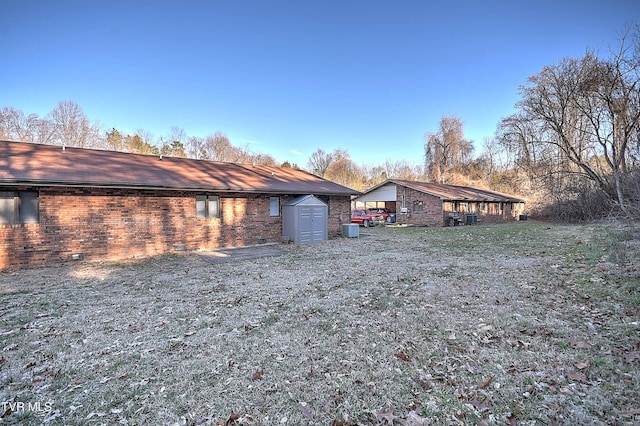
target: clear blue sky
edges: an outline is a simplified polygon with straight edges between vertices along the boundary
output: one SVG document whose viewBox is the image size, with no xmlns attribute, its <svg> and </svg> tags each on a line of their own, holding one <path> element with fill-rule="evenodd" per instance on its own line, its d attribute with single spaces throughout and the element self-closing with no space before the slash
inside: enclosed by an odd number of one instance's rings
<svg viewBox="0 0 640 426">
<path fill-rule="evenodd" d="M 483 138 L 492 136 L 500 119 L 512 113 L 519 87 L 530 76 L 568 56 L 580 57 L 590 48 L 605 55 L 628 25 L 640 24 L 640 0 L 433 1 L 423 0 L 232 0 L 189 1 L 133 0 L 0 0 L 0 104 L 44 116 L 63 100 L 76 101 L 90 119 L 98 119 L 105 129 L 114 127 L 129 134 L 140 128 L 159 136 L 168 134 L 172 126 L 180 127 L 190 136 L 204 136 L 221 130 L 232 143 L 304 166 L 314 150 L 347 149 L 356 163 L 381 164 L 386 160 L 422 163 L 424 132 L 436 131 L 442 115 L 459 116 L 465 124 L 465 135 L 480 147 Z"/>
</svg>

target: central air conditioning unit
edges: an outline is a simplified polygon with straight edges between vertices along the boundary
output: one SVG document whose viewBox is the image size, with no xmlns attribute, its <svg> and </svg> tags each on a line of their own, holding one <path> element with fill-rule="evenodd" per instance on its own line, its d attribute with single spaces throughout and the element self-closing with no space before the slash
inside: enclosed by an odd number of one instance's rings
<svg viewBox="0 0 640 426">
<path fill-rule="evenodd" d="M 343 237 L 352 238 L 359 237 L 359 225 L 357 224 L 343 224 L 342 227 L 342 233 Z"/>
</svg>

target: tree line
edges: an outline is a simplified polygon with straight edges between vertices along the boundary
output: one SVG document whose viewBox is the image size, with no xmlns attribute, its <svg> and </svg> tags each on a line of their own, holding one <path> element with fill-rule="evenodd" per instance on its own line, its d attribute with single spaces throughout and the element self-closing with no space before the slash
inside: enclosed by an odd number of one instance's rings
<svg viewBox="0 0 640 426">
<path fill-rule="evenodd" d="M 583 220 L 606 216 L 616 212 L 635 219 L 640 213 L 640 30 L 633 33 L 628 31 L 620 39 L 620 44 L 603 59 L 589 50 L 582 58 L 565 58 L 560 63 L 544 67 L 541 72 L 531 77 L 520 89 L 521 100 L 516 104 L 517 112 L 501 120 L 498 126 L 496 136 L 499 147 L 512 158 L 511 167 L 527 178 L 532 192 L 549 201 L 543 204 L 545 212 L 548 216 Z"/>
<path fill-rule="evenodd" d="M 479 184 L 484 186 L 488 183 L 473 181 L 486 173 L 487 157 L 472 158 L 473 146 L 470 141 L 459 142 L 455 138 L 463 138 L 463 122 L 458 117 L 443 117 L 441 124 L 442 130 L 428 137 L 427 151 L 437 153 L 439 149 L 448 152 L 426 166 L 422 163 L 412 164 L 405 160 L 395 161 L 388 160 L 381 164 L 357 164 L 346 149 L 337 149 L 326 153 L 321 147 L 311 154 L 303 166 L 288 161 L 278 164 L 274 157 L 268 154 L 253 152 L 247 148 L 234 145 L 224 133 L 218 131 L 204 137 L 189 136 L 182 128 L 172 127 L 168 133 L 157 138 L 145 130 L 138 130 L 132 134 L 114 128 L 104 131 L 99 122 L 90 120 L 79 105 L 72 101 L 60 101 L 53 110 L 43 117 L 6 106 L 0 109 L 0 139 L 86 148 L 101 149 L 133 153 L 182 157 L 207 160 L 260 165 L 289 167 L 305 169 L 317 175 L 357 190 L 363 191 L 390 178 L 410 180 L 433 180 L 437 173 L 435 180 L 445 183 Z M 450 149 L 463 143 L 465 151 L 464 156 L 448 155 Z M 436 139 L 440 140 L 437 147 L 430 146 Z"/>
<path fill-rule="evenodd" d="M 382 164 L 357 164 L 345 148 L 328 152 L 320 148 L 312 153 L 303 167 L 287 161 L 279 165 L 270 154 L 256 153 L 233 144 L 220 130 L 205 137 L 188 136 L 184 130 L 173 126 L 167 134 L 156 139 L 148 132 L 141 129 L 130 135 L 115 128 L 104 131 L 97 121 L 91 123 L 77 103 L 63 100 L 45 118 L 9 107 L 0 108 L 0 139 L 192 158 L 216 161 L 299 168 L 362 192 L 390 178 L 473 186 L 526 197 L 530 213 L 553 218 L 587 220 L 619 213 L 631 218 L 640 215 L 640 30 L 631 34 L 627 32 L 616 49 L 603 58 L 589 51 L 581 58 L 565 58 L 559 63 L 545 67 L 520 87 L 520 99 L 516 105 L 516 113 L 500 120 L 494 136 L 483 139 L 480 153 L 476 155 L 474 142 L 465 138 L 463 121 L 457 116 L 442 116 L 438 129 L 424 133 L 424 151 L 420 154 L 424 161 L 414 165 L 406 161 L 387 161 Z"/>
<path fill-rule="evenodd" d="M 184 130 L 173 126 L 168 133 L 156 139 L 150 132 L 139 130 L 131 135 L 114 128 L 104 132 L 99 122 L 89 120 L 79 105 L 72 101 L 61 101 L 46 116 L 41 117 L 34 113 L 27 114 L 20 110 L 7 106 L 0 109 L 0 139 L 85 148 L 102 149 L 133 153 L 182 157 L 229 162 L 268 165 L 276 165 L 276 160 L 270 155 L 253 152 L 246 148 L 233 145 L 225 134 L 216 132 L 204 137 L 188 136 Z"/>
</svg>

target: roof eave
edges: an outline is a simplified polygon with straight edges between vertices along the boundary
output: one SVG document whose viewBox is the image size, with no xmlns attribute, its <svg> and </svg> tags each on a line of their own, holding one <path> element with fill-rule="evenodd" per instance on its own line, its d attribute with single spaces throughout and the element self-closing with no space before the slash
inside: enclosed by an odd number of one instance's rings
<svg viewBox="0 0 640 426">
<path fill-rule="evenodd" d="M 174 186 L 154 185 L 139 185 L 128 183 L 120 183 L 86 182 L 82 183 L 71 181 L 17 180 L 0 179 L 0 185 L 13 186 L 55 187 L 90 188 L 117 189 L 150 190 L 185 191 L 222 192 L 253 193 L 263 193 L 284 195 L 288 194 L 299 195 L 313 194 L 335 196 L 352 196 L 359 194 L 356 192 L 343 192 L 331 191 L 327 192 L 307 191 L 287 189 L 288 190 L 261 188 L 219 187 Z"/>
<path fill-rule="evenodd" d="M 403 181 L 399 181 L 392 179 L 388 179 L 388 180 L 377 186 L 379 187 L 387 183 L 393 183 L 397 185 L 405 186 L 412 189 L 438 198 L 442 201 L 452 201 L 475 202 L 510 202 L 525 203 L 525 200 L 520 199 L 516 198 L 506 197 L 502 200 L 489 200 L 478 198 L 466 198 L 448 197 L 440 194 L 434 193 L 419 187 L 411 185 L 409 182 Z"/>
</svg>

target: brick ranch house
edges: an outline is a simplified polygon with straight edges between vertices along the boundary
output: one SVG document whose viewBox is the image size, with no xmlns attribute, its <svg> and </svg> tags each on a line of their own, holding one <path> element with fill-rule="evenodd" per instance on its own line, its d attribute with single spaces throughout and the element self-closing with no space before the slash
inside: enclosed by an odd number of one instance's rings
<svg viewBox="0 0 640 426">
<path fill-rule="evenodd" d="M 364 192 L 353 200 L 356 208 L 388 208 L 396 213 L 396 220 L 398 224 L 410 224 L 420 226 L 447 226 L 459 224 L 483 222 L 495 222 L 519 219 L 523 213 L 525 200 L 497 192 L 461 186 L 403 180 L 390 179 Z"/>
<path fill-rule="evenodd" d="M 0 141 L 0 269 L 52 264 L 73 259 L 104 260 L 147 256 L 179 250 L 192 250 L 251 245 L 279 240 L 282 233 L 282 205 L 303 195 L 313 195 L 328 205 L 327 229 L 329 237 L 341 233 L 341 224 L 350 222 L 350 198 L 358 192 L 303 171 L 287 168 L 256 166 L 188 159 L 5 141 Z"/>
</svg>

